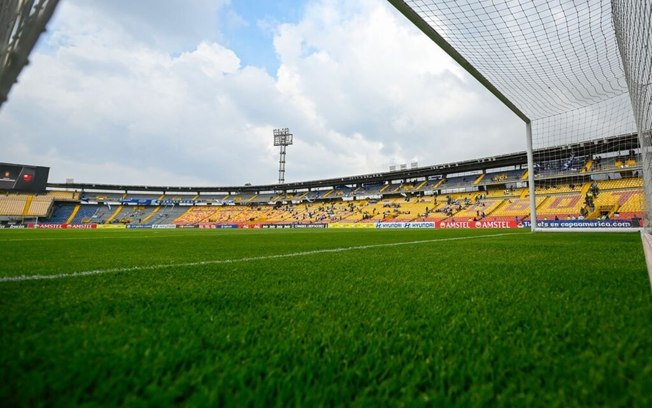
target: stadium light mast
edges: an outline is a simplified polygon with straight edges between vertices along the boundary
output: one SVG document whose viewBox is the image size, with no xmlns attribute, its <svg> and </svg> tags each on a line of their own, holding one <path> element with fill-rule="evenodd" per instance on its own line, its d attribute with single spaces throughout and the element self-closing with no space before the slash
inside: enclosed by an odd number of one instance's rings
<svg viewBox="0 0 652 408">
<path fill-rule="evenodd" d="M 284 184 L 285 169 L 286 155 L 286 147 L 293 144 L 293 134 L 290 133 L 288 128 L 283 128 L 279 129 L 273 129 L 274 141 L 274 146 L 280 146 L 279 171 L 278 184 Z"/>
</svg>

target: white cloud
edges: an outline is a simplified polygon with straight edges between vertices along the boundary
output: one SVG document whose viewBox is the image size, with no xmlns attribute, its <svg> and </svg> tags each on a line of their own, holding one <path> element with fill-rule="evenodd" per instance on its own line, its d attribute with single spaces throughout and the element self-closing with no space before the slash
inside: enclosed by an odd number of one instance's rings
<svg viewBox="0 0 652 408">
<path fill-rule="evenodd" d="M 397 12 L 384 2 L 373 0 L 350 1 L 323 0 L 310 3 L 301 22 L 276 26 L 274 44 L 281 65 L 276 76 L 243 64 L 234 52 L 220 44 L 209 23 L 217 21 L 216 13 L 226 2 L 182 2 L 188 13 L 198 19 L 196 26 L 185 19 L 169 29 L 175 8 L 134 8 L 70 0 L 60 9 L 48 35 L 0 112 L 1 144 L 0 160 L 51 166 L 51 181 L 62 181 L 68 176 L 84 182 L 171 185 L 230 185 L 275 183 L 277 176 L 278 149 L 272 146 L 272 128 L 288 126 L 295 135 L 295 145 L 288 147 L 287 182 L 352 175 L 386 170 L 388 165 L 416 160 L 425 165 L 525 149 L 520 121 L 464 73 Z"/>
</svg>

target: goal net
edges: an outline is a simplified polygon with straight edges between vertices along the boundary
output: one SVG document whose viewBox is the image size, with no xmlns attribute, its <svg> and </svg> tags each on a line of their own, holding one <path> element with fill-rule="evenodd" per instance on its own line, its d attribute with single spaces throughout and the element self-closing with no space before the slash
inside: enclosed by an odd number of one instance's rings
<svg viewBox="0 0 652 408">
<path fill-rule="evenodd" d="M 641 164 L 647 208 L 645 212 L 646 226 L 649 233 L 652 223 L 652 170 L 652 0 L 612 0 L 612 8 L 613 22 L 627 80 L 630 97 L 639 137 L 641 157 Z"/>
<path fill-rule="evenodd" d="M 24 66 L 28 64 L 28 58 L 38 39 L 54 12 L 59 0 L 1 0 L 0 5 L 0 107 L 7 100 L 9 92 L 16 81 Z"/>
<path fill-rule="evenodd" d="M 511 109 L 525 121 L 528 140 L 528 192 L 523 192 L 530 199 L 530 217 L 532 229 L 561 227 L 568 220 L 604 220 L 604 224 L 627 220 L 638 226 L 644 214 L 650 226 L 649 208 L 652 176 L 650 143 L 651 113 L 651 64 L 652 0 L 588 0 L 584 1 L 554 0 L 519 2 L 503 0 L 389 0 L 393 5 Z"/>
</svg>

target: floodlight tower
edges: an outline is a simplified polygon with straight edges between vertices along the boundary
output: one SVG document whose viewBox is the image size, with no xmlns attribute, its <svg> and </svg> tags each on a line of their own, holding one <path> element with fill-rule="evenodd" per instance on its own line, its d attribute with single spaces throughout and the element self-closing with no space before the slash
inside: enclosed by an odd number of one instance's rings
<svg viewBox="0 0 652 408">
<path fill-rule="evenodd" d="M 274 146 L 280 146 L 279 170 L 279 174 L 278 183 L 283 185 L 284 181 L 286 156 L 286 147 L 293 144 L 293 134 L 290 133 L 288 128 L 284 128 L 280 129 L 273 129 L 274 141 Z"/>
</svg>

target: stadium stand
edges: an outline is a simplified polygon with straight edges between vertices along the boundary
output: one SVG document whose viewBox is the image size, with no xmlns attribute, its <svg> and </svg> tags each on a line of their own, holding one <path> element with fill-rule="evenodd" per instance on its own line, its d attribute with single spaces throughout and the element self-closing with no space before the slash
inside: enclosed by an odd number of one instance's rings
<svg viewBox="0 0 652 408">
<path fill-rule="evenodd" d="M 579 194 L 565 194 L 561 195 L 552 195 L 544 197 L 541 203 L 538 204 L 537 209 L 537 213 L 538 217 L 544 220 L 559 219 L 568 219 L 574 217 L 578 217 L 584 204 L 582 196 Z"/>
<path fill-rule="evenodd" d="M 208 222 L 209 217 L 216 211 L 212 207 L 204 206 L 193 206 L 173 221 L 174 224 L 181 225 L 189 225 L 198 224 L 204 222 Z"/>
<path fill-rule="evenodd" d="M 55 204 L 52 215 L 48 220 L 49 223 L 62 224 L 66 223 L 72 214 L 77 204 L 65 202 L 62 202 Z"/>
<path fill-rule="evenodd" d="M 46 217 L 50 215 L 52 208 L 54 200 L 53 196 L 49 195 L 39 195 L 35 196 L 28 196 L 27 201 L 26 208 L 22 215 L 30 217 Z"/>
<path fill-rule="evenodd" d="M 81 201 L 84 202 L 94 203 L 105 202 L 118 202 L 122 200 L 122 199 L 126 197 L 126 193 L 90 193 L 86 192 L 81 194 Z"/>
<path fill-rule="evenodd" d="M 93 214 L 100 208 L 100 205 L 87 204 L 89 205 L 82 205 L 78 207 L 79 209 L 74 216 L 73 219 L 68 221 L 68 223 L 73 224 L 86 224 L 91 222 Z"/>
<path fill-rule="evenodd" d="M 112 216 L 116 212 L 116 208 L 120 207 L 112 207 L 105 205 L 98 205 L 96 210 L 90 218 L 89 222 L 93 223 L 102 224 L 107 223 Z"/>
<path fill-rule="evenodd" d="M 520 169 L 513 170 L 503 171 L 492 173 L 486 173 L 485 176 L 476 184 L 483 186 L 498 184 L 504 184 L 518 182 L 522 180 L 526 170 Z"/>
<path fill-rule="evenodd" d="M 479 220 L 491 217 L 497 208 L 501 205 L 504 200 L 496 199 L 492 199 L 476 198 L 472 204 L 468 205 L 458 212 L 454 214 L 454 216 L 469 220 Z"/>
<path fill-rule="evenodd" d="M 633 177 L 631 178 L 625 178 L 609 180 L 598 181 L 597 184 L 601 190 L 608 190 L 641 189 L 643 188 L 643 179 L 638 177 Z"/>
<path fill-rule="evenodd" d="M 162 200 L 166 197 L 161 193 L 127 193 L 126 195 L 121 198 L 124 200 L 136 199 L 139 200 Z"/>
<path fill-rule="evenodd" d="M 27 203 L 27 195 L 19 194 L 6 194 L 0 201 L 0 215 L 7 216 L 20 216 L 22 215 Z"/>
<path fill-rule="evenodd" d="M 441 191 L 446 192 L 451 192 L 455 190 L 473 188 L 473 182 L 481 175 L 476 174 L 474 175 L 467 175 L 452 177 L 447 177 L 444 182 L 439 185 L 438 187 Z"/>
<path fill-rule="evenodd" d="M 529 217 L 530 211 L 530 198 L 513 198 L 511 199 L 506 199 L 499 205 L 496 208 L 492 213 L 492 217 L 501 220 L 512 220 L 516 218 L 520 220 Z M 543 197 L 537 197 L 535 203 L 536 201 L 537 208 L 542 203 L 545 198 Z"/>
<path fill-rule="evenodd" d="M 621 193 L 619 200 L 619 207 L 612 213 L 612 218 L 617 218 L 628 219 L 634 217 L 641 218 L 644 208 L 645 198 L 642 189 L 638 191 L 632 191 L 628 193 Z M 612 192 L 611 194 L 617 194 Z"/>
<path fill-rule="evenodd" d="M 149 224 L 153 225 L 172 224 L 174 220 L 179 217 L 188 210 L 188 207 L 180 206 L 161 206 L 159 211 L 151 216 L 146 222 Z"/>
<path fill-rule="evenodd" d="M 155 206 L 149 206 L 140 205 L 136 206 L 122 206 L 122 209 L 119 214 L 112 219 L 117 219 L 119 223 L 126 224 L 141 224 L 144 219 L 146 218 L 154 211 L 159 207 Z M 93 217 L 101 221 L 104 213 L 98 211 Z"/>
<path fill-rule="evenodd" d="M 561 158 L 537 163 L 535 165 L 535 178 L 549 178 L 557 176 L 568 177 L 570 173 L 580 174 L 585 167 L 589 159 L 585 156 L 577 156 L 573 150 Z"/>
<path fill-rule="evenodd" d="M 76 192 L 66 191 L 48 191 L 47 194 L 48 196 L 52 197 L 52 199 L 60 202 L 65 201 L 77 201 L 80 195 Z"/>
<path fill-rule="evenodd" d="M 367 223 L 395 221 L 482 220 L 523 220 L 529 216 L 529 201 L 527 188 L 501 188 L 520 179 L 523 175 L 523 169 L 470 176 L 458 176 L 443 180 L 423 180 L 417 183 L 399 183 L 348 188 L 336 187 L 328 190 L 299 192 L 294 194 L 266 194 L 167 196 L 160 194 L 103 194 L 85 195 L 86 200 L 151 200 L 152 205 L 77 204 L 75 193 L 60 192 L 37 195 L 5 194 L 0 201 L 0 215 L 19 217 L 46 217 L 45 222 L 60 223 L 116 223 L 153 225 L 160 224 L 195 225 L 205 223 L 248 225 L 294 223 Z M 640 217 L 643 210 L 642 179 L 637 177 L 588 180 L 584 183 L 559 185 L 546 181 L 537 187 L 537 211 L 542 220 L 578 218 L 623 218 Z M 439 184 L 442 189 L 435 191 L 468 190 L 464 193 L 424 195 L 423 189 Z M 219 199 L 222 205 L 205 205 Z M 377 199 L 361 198 L 376 195 L 383 198 Z M 382 188 L 386 193 L 377 195 Z M 183 201 L 186 205 L 173 204 Z"/>
<path fill-rule="evenodd" d="M 513 154 L 494 159 L 486 159 L 405 171 L 371 175 L 368 181 L 362 176 L 298 184 L 298 188 L 259 190 L 251 186 L 233 191 L 147 191 L 132 187 L 117 186 L 97 192 L 86 190 L 87 185 L 75 185 L 73 192 L 69 184 L 48 186 L 49 191 L 39 194 L 21 194 L 4 191 L 0 196 L 0 222 L 28 222 L 32 220 L 48 223 L 162 225 L 236 224 L 240 226 L 259 226 L 267 224 L 364 223 L 457 220 L 524 220 L 530 216 L 530 199 L 526 184 L 528 172 L 524 170 L 525 154 Z M 565 145 L 561 153 L 550 160 L 536 162 L 536 205 L 540 220 L 551 219 L 641 218 L 643 210 L 643 183 L 637 151 L 611 151 L 603 149 L 601 155 L 577 156 Z"/>
</svg>

